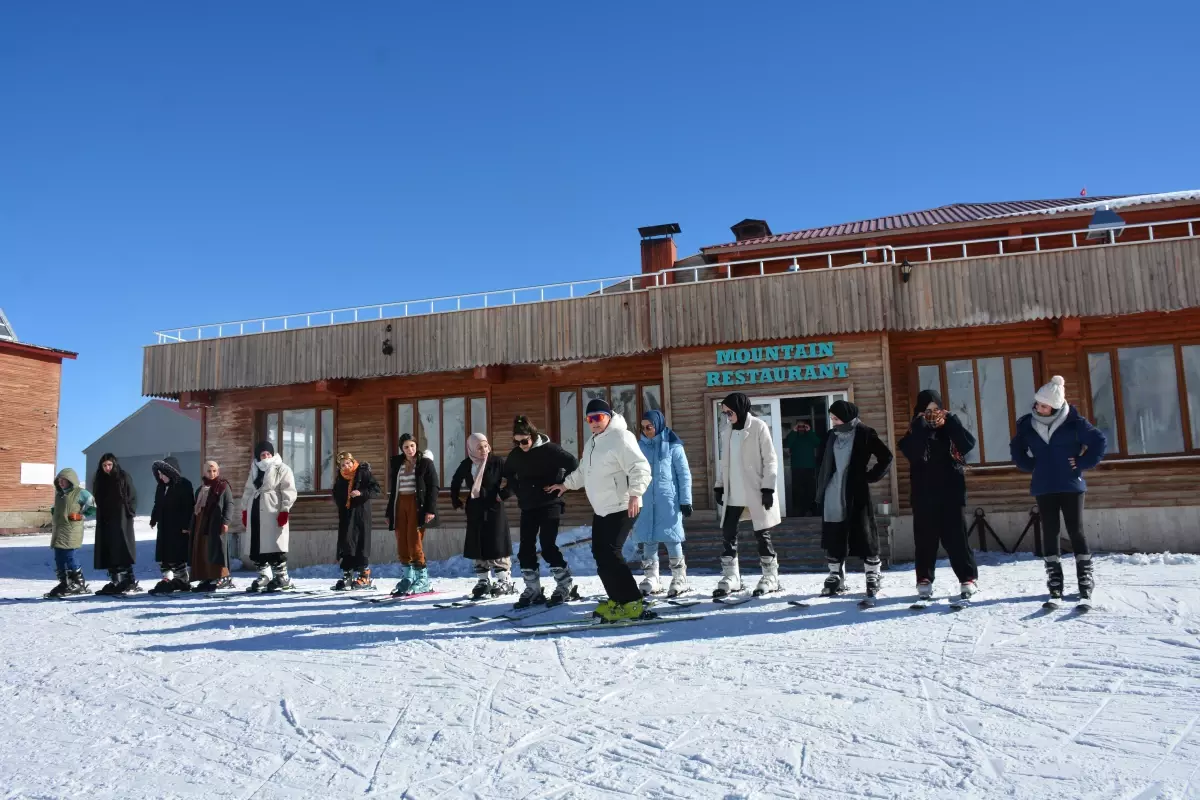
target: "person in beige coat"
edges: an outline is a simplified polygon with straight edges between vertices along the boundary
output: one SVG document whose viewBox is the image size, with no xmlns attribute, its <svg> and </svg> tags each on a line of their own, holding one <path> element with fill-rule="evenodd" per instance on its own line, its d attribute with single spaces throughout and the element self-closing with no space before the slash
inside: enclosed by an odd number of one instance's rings
<svg viewBox="0 0 1200 800">
<path fill-rule="evenodd" d="M 298 496 L 292 469 L 284 463 L 269 441 L 262 441 L 255 448 L 256 459 L 247 478 L 241 502 L 242 524 L 250 532 L 251 544 L 250 558 L 258 566 L 258 576 L 246 591 L 250 592 L 287 590 L 293 587 L 287 572 L 286 562 L 289 538 L 289 514 Z"/>
<path fill-rule="evenodd" d="M 780 509 L 775 500 L 778 472 L 778 459 L 768 424 L 750 414 L 750 400 L 744 393 L 732 393 L 722 401 L 721 411 L 731 423 L 721 433 L 721 458 L 714 488 L 723 535 L 722 576 L 714 593 L 715 600 L 742 590 L 737 547 L 739 521 L 750 518 L 758 545 L 762 576 L 754 591 L 756 596 L 779 590 L 777 554 L 772 544 L 769 529 L 781 523 Z"/>
</svg>

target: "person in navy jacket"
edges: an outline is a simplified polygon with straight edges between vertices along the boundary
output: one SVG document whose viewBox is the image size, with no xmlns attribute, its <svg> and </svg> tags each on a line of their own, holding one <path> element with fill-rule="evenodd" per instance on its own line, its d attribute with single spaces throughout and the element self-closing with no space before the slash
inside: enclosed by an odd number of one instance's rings
<svg viewBox="0 0 1200 800">
<path fill-rule="evenodd" d="M 1043 546 L 1050 598 L 1056 600 L 1062 597 L 1064 579 L 1060 556 L 1060 516 L 1065 523 L 1075 557 L 1080 600 L 1090 599 L 1094 584 L 1091 555 L 1082 528 L 1084 497 L 1088 487 L 1082 473 L 1097 466 L 1106 453 L 1107 441 L 1104 435 L 1065 400 L 1065 379 L 1055 375 L 1050 382 L 1037 391 L 1032 414 L 1025 415 L 1017 422 L 1017 432 L 1010 444 L 1012 460 L 1020 470 L 1032 473 L 1031 493 L 1036 499 L 1042 522 Z"/>
</svg>

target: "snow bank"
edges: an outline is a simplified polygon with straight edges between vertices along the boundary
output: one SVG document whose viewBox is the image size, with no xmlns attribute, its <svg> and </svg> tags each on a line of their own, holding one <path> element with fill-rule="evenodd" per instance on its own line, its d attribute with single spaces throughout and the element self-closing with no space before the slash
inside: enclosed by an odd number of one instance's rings
<svg viewBox="0 0 1200 800">
<path fill-rule="evenodd" d="M 1154 564 L 1175 565 L 1200 565 L 1200 555 L 1190 554 L 1180 554 L 1165 552 L 1164 553 L 1150 554 L 1137 553 L 1131 554 L 1113 554 L 1102 557 L 1107 561 L 1118 564 L 1135 565 L 1150 565 Z"/>
</svg>

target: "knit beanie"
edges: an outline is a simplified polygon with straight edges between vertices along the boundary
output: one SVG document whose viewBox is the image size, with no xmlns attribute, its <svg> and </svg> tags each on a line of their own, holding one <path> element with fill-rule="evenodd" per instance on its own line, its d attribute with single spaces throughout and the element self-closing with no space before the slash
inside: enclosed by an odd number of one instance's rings
<svg viewBox="0 0 1200 800">
<path fill-rule="evenodd" d="M 1061 409 L 1066 402 L 1065 395 L 1065 379 L 1061 376 L 1056 375 L 1052 377 L 1051 381 L 1047 384 L 1041 387 L 1035 394 L 1034 399 L 1036 403 L 1042 403 L 1056 410 Z"/>
<path fill-rule="evenodd" d="M 262 452 L 268 452 L 273 456 L 276 452 L 274 447 L 270 441 L 265 440 L 258 443 L 253 454 L 256 460 L 257 460 Z"/>
<path fill-rule="evenodd" d="M 520 415 L 515 418 L 513 426 L 513 436 L 528 436 L 532 438 L 536 438 L 538 432 L 535 426 L 530 423 L 527 417 Z"/>
<path fill-rule="evenodd" d="M 585 415 L 598 414 L 605 414 L 611 417 L 613 414 L 613 410 L 611 406 L 606 400 L 599 398 L 593 398 L 587 405 Z"/>
</svg>

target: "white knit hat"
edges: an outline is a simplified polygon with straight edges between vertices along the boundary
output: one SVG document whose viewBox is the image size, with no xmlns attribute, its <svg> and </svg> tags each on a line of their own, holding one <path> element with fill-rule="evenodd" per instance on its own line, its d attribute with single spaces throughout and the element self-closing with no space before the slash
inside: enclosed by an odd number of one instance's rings
<svg viewBox="0 0 1200 800">
<path fill-rule="evenodd" d="M 1065 379 L 1061 376 L 1055 375 L 1048 384 L 1044 385 L 1036 392 L 1034 398 L 1035 402 L 1047 405 L 1056 410 L 1060 409 L 1066 403 L 1065 392 Z"/>
</svg>

